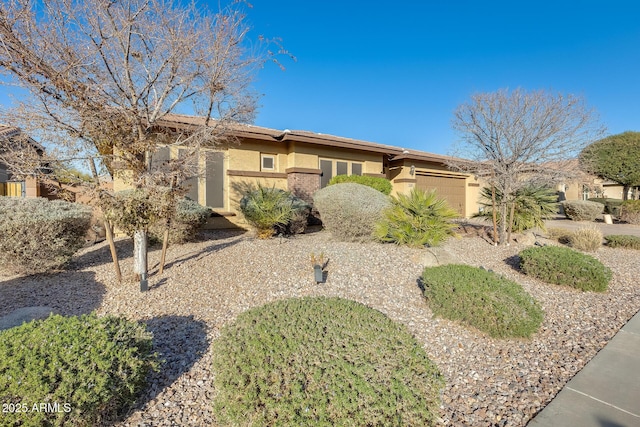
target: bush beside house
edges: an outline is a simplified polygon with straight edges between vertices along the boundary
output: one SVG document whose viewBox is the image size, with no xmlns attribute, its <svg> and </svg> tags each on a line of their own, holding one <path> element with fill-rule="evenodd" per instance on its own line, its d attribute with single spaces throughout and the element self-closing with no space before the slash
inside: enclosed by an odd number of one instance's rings
<svg viewBox="0 0 640 427">
<path fill-rule="evenodd" d="M 604 204 L 590 201 L 577 200 L 575 201 L 561 201 L 566 217 L 574 221 L 594 221 L 603 213 L 605 206 Z"/>
<path fill-rule="evenodd" d="M 283 234 L 287 235 L 303 233 L 306 228 L 308 217 L 311 211 L 311 206 L 303 200 L 286 191 L 279 189 L 259 186 L 245 193 L 240 202 L 240 209 L 248 223 L 255 228 L 259 238 L 268 238 L 276 234 Z"/>
<path fill-rule="evenodd" d="M 376 177 L 357 175 L 336 175 L 329 181 L 328 185 L 351 182 L 368 186 L 377 190 L 381 192 L 386 195 L 390 194 L 392 189 L 392 185 L 390 181 L 386 178 Z"/>
<path fill-rule="evenodd" d="M 383 217 L 383 210 L 391 205 L 389 197 L 370 187 L 355 183 L 345 183 L 328 186 L 314 193 L 314 204 L 320 215 L 324 227 L 337 239 L 349 241 L 370 241 L 374 239 L 373 235 L 375 224 Z"/>
<path fill-rule="evenodd" d="M 84 245 L 92 214 L 91 209 L 83 205 L 57 200 L 50 201 L 42 198 L 28 198 L 0 197 L 0 261 L 5 271 L 14 274 L 29 274 L 42 273 L 64 267 L 71 259 L 74 253 Z"/>
</svg>

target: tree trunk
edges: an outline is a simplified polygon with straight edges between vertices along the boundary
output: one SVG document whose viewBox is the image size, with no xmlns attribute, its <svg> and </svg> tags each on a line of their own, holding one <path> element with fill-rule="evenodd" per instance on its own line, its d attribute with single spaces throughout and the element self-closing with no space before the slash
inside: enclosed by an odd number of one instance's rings
<svg viewBox="0 0 640 427">
<path fill-rule="evenodd" d="M 497 222 L 497 207 L 496 203 L 495 186 L 492 185 L 492 208 L 493 230 L 493 239 L 494 245 L 498 244 Z"/>
<path fill-rule="evenodd" d="M 147 262 L 147 234 L 146 230 L 139 230 L 134 233 L 134 272 L 136 281 L 140 281 L 141 292 L 146 290 L 146 285 L 148 269 Z"/>
<path fill-rule="evenodd" d="M 104 224 L 106 237 L 109 244 L 111 254 L 115 272 L 118 283 L 122 283 L 122 275 L 120 267 L 116 249 L 113 237 L 113 227 L 110 221 L 105 219 Z"/>
<path fill-rule="evenodd" d="M 167 226 L 164 232 L 163 241 L 162 253 L 161 258 L 159 270 L 160 275 L 161 274 L 163 273 L 166 256 L 167 246 L 168 248 L 169 228 L 169 224 L 167 224 Z"/>
<path fill-rule="evenodd" d="M 514 219 L 515 213 L 515 202 L 512 202 L 511 207 L 510 213 L 509 224 L 507 240 L 507 245 L 510 244 L 511 240 L 511 236 L 515 218 Z"/>
<path fill-rule="evenodd" d="M 507 201 L 501 200 L 499 205 L 500 209 L 500 214 L 501 222 L 500 220 L 499 240 L 499 244 L 502 245 L 506 243 L 507 231 L 508 210 L 508 206 Z"/>
<path fill-rule="evenodd" d="M 623 200 L 628 200 L 628 194 L 630 189 L 630 185 L 624 185 L 623 188 Z"/>
</svg>

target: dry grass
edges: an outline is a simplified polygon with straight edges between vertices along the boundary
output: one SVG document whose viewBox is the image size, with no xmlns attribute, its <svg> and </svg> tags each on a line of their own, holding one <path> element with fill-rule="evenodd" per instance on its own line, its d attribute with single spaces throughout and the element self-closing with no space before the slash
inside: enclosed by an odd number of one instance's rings
<svg viewBox="0 0 640 427">
<path fill-rule="evenodd" d="M 595 226 L 586 226 L 570 233 L 569 238 L 569 244 L 574 248 L 583 251 L 590 252 L 594 252 L 601 247 L 603 240 L 603 235 L 599 228 Z"/>
</svg>

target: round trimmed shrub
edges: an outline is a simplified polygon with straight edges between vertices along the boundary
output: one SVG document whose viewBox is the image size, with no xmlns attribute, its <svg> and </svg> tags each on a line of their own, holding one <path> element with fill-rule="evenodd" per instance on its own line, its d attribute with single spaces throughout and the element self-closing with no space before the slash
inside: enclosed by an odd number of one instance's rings
<svg viewBox="0 0 640 427">
<path fill-rule="evenodd" d="M 29 274 L 42 273 L 64 267 L 71 259 L 74 253 L 84 245 L 92 214 L 91 208 L 83 205 L 57 200 L 50 201 L 43 198 L 28 198 L 0 197 L 0 263 L 5 271 L 14 274 Z"/>
<path fill-rule="evenodd" d="M 348 241 L 369 241 L 374 239 L 373 235 L 376 223 L 382 218 L 384 209 L 391 205 L 389 197 L 370 187 L 355 183 L 334 184 L 317 191 L 314 195 L 314 204 L 319 212 L 323 225 L 336 238 Z"/>
<path fill-rule="evenodd" d="M 269 425 L 302 425 L 325 426 L 343 425 L 428 426 L 436 424 L 443 378 L 422 347 L 403 326 L 395 323 L 378 311 L 353 301 L 332 297 L 307 298 L 282 300 L 242 313 L 233 324 L 224 329 L 221 336 L 213 344 L 213 365 L 217 395 L 214 399 L 214 410 L 219 424 L 260 426 Z"/>
<path fill-rule="evenodd" d="M 520 252 L 520 268 L 526 274 L 549 283 L 573 287 L 585 291 L 592 291 L 601 292 L 606 291 L 612 276 L 612 271 L 595 258 L 591 256 L 566 247 L 546 246 L 542 247 L 531 247 Z"/>
<path fill-rule="evenodd" d="M 441 266 L 425 268 L 421 277 L 424 287 L 424 294 L 434 315 L 457 321 L 476 328 L 495 338 L 528 337 L 538 330 L 543 320 L 543 312 L 539 305 L 519 284 L 486 270 L 465 265 L 450 264 Z"/>
<path fill-rule="evenodd" d="M 258 186 L 257 188 L 249 191 L 243 196 L 240 202 L 240 209 L 248 223 L 252 225 L 256 230 L 259 238 L 269 238 L 276 234 L 280 233 L 289 235 L 303 233 L 306 228 L 308 217 L 311 211 L 311 206 L 303 200 L 289 192 L 281 189 Z"/>
<path fill-rule="evenodd" d="M 376 177 L 356 175 L 336 175 L 329 181 L 328 185 L 332 185 L 342 183 L 346 183 L 350 182 L 365 185 L 375 189 L 386 195 L 390 195 L 392 188 L 391 182 L 388 179 L 380 177 Z"/>
<path fill-rule="evenodd" d="M 605 207 L 602 203 L 580 200 L 572 201 L 565 201 L 561 202 L 566 216 L 568 218 L 575 221 L 593 221 L 603 213 Z"/>
<path fill-rule="evenodd" d="M 628 223 L 637 225 L 640 224 L 640 200 L 625 200 L 620 206 L 620 219 Z"/>
<path fill-rule="evenodd" d="M 176 204 L 170 227 L 169 238 L 169 242 L 179 244 L 188 242 L 194 240 L 200 228 L 204 225 L 211 214 L 211 210 L 207 207 L 202 206 L 196 202 L 182 197 Z M 165 225 L 160 223 L 156 223 L 150 227 L 150 233 L 152 238 L 159 241 L 163 240 Z"/>
<path fill-rule="evenodd" d="M 152 352 L 152 338 L 143 325 L 120 318 L 109 316 L 99 318 L 94 314 L 77 317 L 65 317 L 55 314 L 44 320 L 34 321 L 0 332 L 0 403 L 18 405 L 23 412 L 3 413 L 0 421 L 1 425 L 46 426 L 93 426 L 118 417 L 133 404 L 138 394 L 145 387 L 147 372 L 157 366 L 156 356 Z M 57 410 L 33 411 L 33 404 L 44 404 Z"/>
</svg>

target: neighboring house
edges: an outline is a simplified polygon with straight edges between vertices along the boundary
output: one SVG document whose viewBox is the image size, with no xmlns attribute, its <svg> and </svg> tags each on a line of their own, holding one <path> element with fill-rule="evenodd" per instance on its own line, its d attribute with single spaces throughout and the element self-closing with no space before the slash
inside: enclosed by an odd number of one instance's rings
<svg viewBox="0 0 640 427">
<path fill-rule="evenodd" d="M 7 169 L 6 165 L 0 162 L 0 196 L 27 197 L 36 197 L 40 196 L 41 188 L 36 178 L 28 177 L 23 180 L 16 180 Z M 3 145 L 11 146 L 12 141 L 16 138 L 21 137 L 22 133 L 19 128 L 4 125 L 0 125 L 0 151 Z M 28 137 L 28 141 L 38 150 L 42 150 L 42 147 L 35 141 Z"/>
<path fill-rule="evenodd" d="M 623 195 L 624 187 L 618 183 L 600 178 L 597 176 L 583 172 L 580 172 L 575 178 L 564 183 L 559 184 L 555 187 L 559 194 L 560 201 L 567 200 L 586 200 L 590 198 L 604 198 L 623 199 Z M 628 200 L 636 197 L 637 190 L 630 188 L 628 195 Z"/>
<path fill-rule="evenodd" d="M 393 190 L 392 194 L 407 193 L 413 188 L 434 189 L 462 216 L 469 217 L 478 210 L 479 183 L 474 177 L 449 170 L 446 165 L 446 156 L 352 139 L 304 131 L 277 130 L 249 125 L 238 125 L 233 127 L 233 133 L 238 142 L 217 150 L 201 150 L 200 165 L 203 173 L 192 179 L 188 197 L 203 205 L 211 207 L 215 213 L 209 225 L 212 229 L 245 225 L 238 207 L 243 191 L 258 184 L 288 190 L 304 200 L 312 202 L 313 193 L 326 186 L 332 177 L 338 175 L 363 175 L 388 178 L 392 183 Z M 177 130 L 188 130 L 190 126 L 202 123 L 202 119 L 192 116 L 172 115 L 162 125 Z M 180 157 L 181 147 L 164 147 L 158 149 L 153 157 L 153 163 Z M 121 174 L 116 173 L 114 179 L 114 191 L 129 188 Z"/>
</svg>

